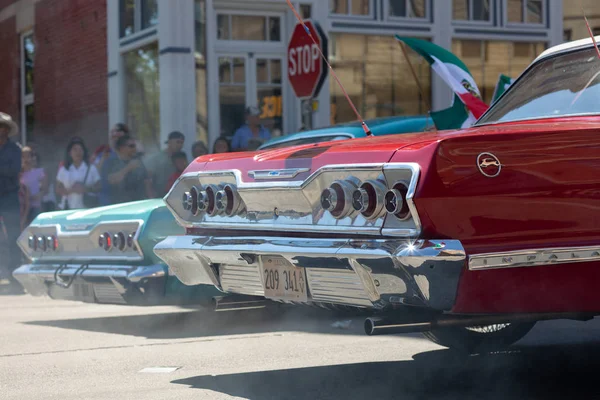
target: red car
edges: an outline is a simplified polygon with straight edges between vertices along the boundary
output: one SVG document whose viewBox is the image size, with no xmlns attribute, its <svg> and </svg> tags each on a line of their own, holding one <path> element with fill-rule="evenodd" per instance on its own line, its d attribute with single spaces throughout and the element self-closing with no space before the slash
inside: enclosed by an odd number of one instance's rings
<svg viewBox="0 0 600 400">
<path fill-rule="evenodd" d="M 472 128 L 456 131 L 397 135 L 316 144 L 262 152 L 204 156 L 191 165 L 164 199 L 188 235 L 169 237 L 155 247 L 155 252 L 185 284 L 212 284 L 224 292 L 242 295 L 239 303 L 268 300 L 362 309 L 373 315 L 364 322 L 367 334 L 420 331 L 439 344 L 475 353 L 511 344 L 525 335 L 537 321 L 561 318 L 587 320 L 600 313 L 600 210 L 600 62 L 590 39 L 556 47 L 544 52 Z"/>
</svg>

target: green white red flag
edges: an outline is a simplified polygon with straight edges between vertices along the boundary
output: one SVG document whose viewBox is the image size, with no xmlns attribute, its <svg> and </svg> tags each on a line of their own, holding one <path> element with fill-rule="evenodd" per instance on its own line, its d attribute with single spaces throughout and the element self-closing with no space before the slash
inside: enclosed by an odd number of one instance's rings
<svg viewBox="0 0 600 400">
<path fill-rule="evenodd" d="M 427 60 L 435 72 L 448 84 L 455 94 L 452 106 L 447 109 L 430 113 L 438 129 L 456 129 L 470 126 L 490 107 L 482 101 L 480 92 L 470 72 L 464 63 L 450 51 L 425 40 L 403 37 L 396 35 L 396 39 L 402 42 Z"/>
</svg>

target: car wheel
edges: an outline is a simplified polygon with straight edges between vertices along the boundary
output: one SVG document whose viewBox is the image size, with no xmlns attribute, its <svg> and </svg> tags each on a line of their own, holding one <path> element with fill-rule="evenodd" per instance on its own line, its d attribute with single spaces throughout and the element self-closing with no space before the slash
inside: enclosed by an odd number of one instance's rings
<svg viewBox="0 0 600 400">
<path fill-rule="evenodd" d="M 431 330 L 423 333 L 425 337 L 435 343 L 448 348 L 462 352 L 466 352 L 470 354 L 486 352 L 502 349 L 516 342 L 525 336 L 534 326 L 535 322 L 530 323 L 515 323 L 499 324 L 484 326 L 460 327 L 451 327 Z"/>
</svg>

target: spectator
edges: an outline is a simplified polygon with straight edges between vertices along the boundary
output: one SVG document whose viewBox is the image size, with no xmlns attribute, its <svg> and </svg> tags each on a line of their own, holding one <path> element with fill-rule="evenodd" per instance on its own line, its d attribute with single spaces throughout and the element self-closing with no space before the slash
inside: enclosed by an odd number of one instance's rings
<svg viewBox="0 0 600 400">
<path fill-rule="evenodd" d="M 165 188 L 167 185 L 170 176 L 176 171 L 172 159 L 173 154 L 182 151 L 185 139 L 185 137 L 180 131 L 175 131 L 170 133 L 166 142 L 167 148 L 149 157 L 146 163 L 149 167 L 152 180 L 154 194 L 158 197 L 163 197 L 166 195 Z"/>
<path fill-rule="evenodd" d="M 204 143 L 203 141 L 196 141 L 192 146 L 192 158 L 195 159 L 201 156 L 208 154 L 208 149 Z"/>
<path fill-rule="evenodd" d="M 26 210 L 26 215 L 25 222 L 28 226 L 41 211 L 42 205 L 42 198 L 46 195 L 48 188 L 48 180 L 44 168 L 36 168 L 36 158 L 35 154 L 31 148 L 27 146 L 22 148 L 22 171 L 20 180 L 22 185 L 26 186 L 28 190 L 28 207 Z"/>
<path fill-rule="evenodd" d="M 98 154 L 94 163 L 98 171 L 103 171 L 103 164 L 110 158 L 117 158 L 115 149 L 117 140 L 124 135 L 129 135 L 130 130 L 129 130 L 128 126 L 123 123 L 116 123 L 109 133 L 110 140 L 109 149 L 104 148 Z M 109 197 L 110 186 L 105 176 L 101 176 L 101 190 L 99 194 L 99 199 L 100 205 L 104 205 L 111 204 L 111 200 Z"/>
<path fill-rule="evenodd" d="M 220 136 L 215 142 L 213 146 L 213 154 L 224 153 L 230 152 L 231 151 L 231 147 L 229 142 L 224 136 Z"/>
<path fill-rule="evenodd" d="M 19 130 L 16 124 L 8 114 L 0 113 L 0 217 L 6 230 L 8 258 L 5 262 L 0 263 L 0 280 L 4 278 L 9 281 L 9 286 L 2 290 L 3 293 L 23 293 L 21 286 L 16 282 L 12 276 L 12 271 L 20 265 L 21 252 L 17 244 L 17 240 L 20 233 L 20 212 L 19 193 L 20 187 L 19 176 L 21 168 L 21 150 L 18 145 L 10 140 L 10 137 L 16 136 Z"/>
<path fill-rule="evenodd" d="M 108 194 L 111 200 L 112 204 L 141 200 L 145 198 L 154 198 L 151 177 L 140 158 L 136 158 L 136 144 L 133 138 L 127 134 L 119 138 L 116 143 L 116 157 L 111 157 L 104 162 L 102 175 L 109 184 L 109 190 Z"/>
<path fill-rule="evenodd" d="M 164 192 L 168 192 L 174 184 L 175 182 L 181 175 L 188 165 L 189 163 L 186 155 L 184 151 L 180 151 L 172 154 L 172 160 L 174 167 L 176 171 L 170 176 L 166 187 Z"/>
<path fill-rule="evenodd" d="M 261 112 L 256 106 L 251 106 L 246 109 L 246 124 L 240 127 L 235 133 L 232 140 L 231 146 L 234 151 L 240 151 L 255 150 L 265 141 L 271 138 L 270 131 L 260 124 L 260 118 Z"/>
<path fill-rule="evenodd" d="M 58 172 L 56 179 L 56 191 L 62 198 L 59 207 L 64 210 L 71 209 L 81 209 L 93 207 L 98 204 L 98 192 L 100 188 L 100 177 L 95 165 L 89 164 L 88 150 L 81 138 L 76 138 L 70 140 L 66 150 L 64 161 Z"/>
</svg>

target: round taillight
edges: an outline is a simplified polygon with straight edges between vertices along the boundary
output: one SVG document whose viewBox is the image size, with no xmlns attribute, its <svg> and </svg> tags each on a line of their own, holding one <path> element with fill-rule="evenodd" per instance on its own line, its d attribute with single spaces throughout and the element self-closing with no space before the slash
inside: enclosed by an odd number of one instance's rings
<svg viewBox="0 0 600 400">
<path fill-rule="evenodd" d="M 47 245 L 46 240 L 44 236 L 40 236 L 38 237 L 37 238 L 37 249 L 41 251 L 46 251 L 47 249 Z"/>
<path fill-rule="evenodd" d="M 385 195 L 384 203 L 386 211 L 391 214 L 395 215 L 399 219 L 404 220 L 410 217 L 410 211 L 407 200 L 408 186 L 403 182 L 397 182 Z"/>
<path fill-rule="evenodd" d="M 182 208 L 186 211 L 192 211 L 193 206 L 195 201 L 190 189 L 190 191 L 183 192 L 182 199 Z"/>
<path fill-rule="evenodd" d="M 135 233 L 129 233 L 127 236 L 127 247 L 132 248 L 133 248 L 135 243 L 134 242 Z"/>
<path fill-rule="evenodd" d="M 323 191 L 320 198 L 321 207 L 326 210 L 329 211 L 334 218 L 343 218 L 352 212 L 352 205 L 353 193 L 356 189 L 356 185 L 347 181 L 335 181 L 331 186 Z"/>
<path fill-rule="evenodd" d="M 46 248 L 51 251 L 56 251 L 58 248 L 58 240 L 55 235 L 50 235 L 46 237 Z"/>
<path fill-rule="evenodd" d="M 377 219 L 382 213 L 384 205 L 384 197 L 387 188 L 383 182 L 376 180 L 370 180 L 361 184 L 359 188 L 354 191 L 352 199 L 352 204 L 354 209 L 361 212 L 364 217 L 368 219 Z"/>
<path fill-rule="evenodd" d="M 220 213 L 223 213 L 228 216 L 232 216 L 236 214 L 242 206 L 242 201 L 235 186 L 236 185 L 226 184 L 223 189 L 216 192 L 215 197 L 215 203 L 216 207 Z"/>
<path fill-rule="evenodd" d="M 126 247 L 126 241 L 125 234 L 122 232 L 118 232 L 113 235 L 113 246 L 121 251 L 124 251 Z"/>
<path fill-rule="evenodd" d="M 105 251 L 109 251 L 112 247 L 113 243 L 112 237 L 109 232 L 104 232 L 106 233 L 101 234 L 99 240 L 99 244 Z"/>
<path fill-rule="evenodd" d="M 36 250 L 37 248 L 37 237 L 34 235 L 32 235 L 28 237 L 28 247 L 33 250 Z"/>
<path fill-rule="evenodd" d="M 206 212 L 211 216 L 215 216 L 221 211 L 217 209 L 216 204 L 216 196 L 217 192 L 221 189 L 215 185 L 208 185 L 205 190 L 206 196 L 205 194 Z"/>
</svg>

